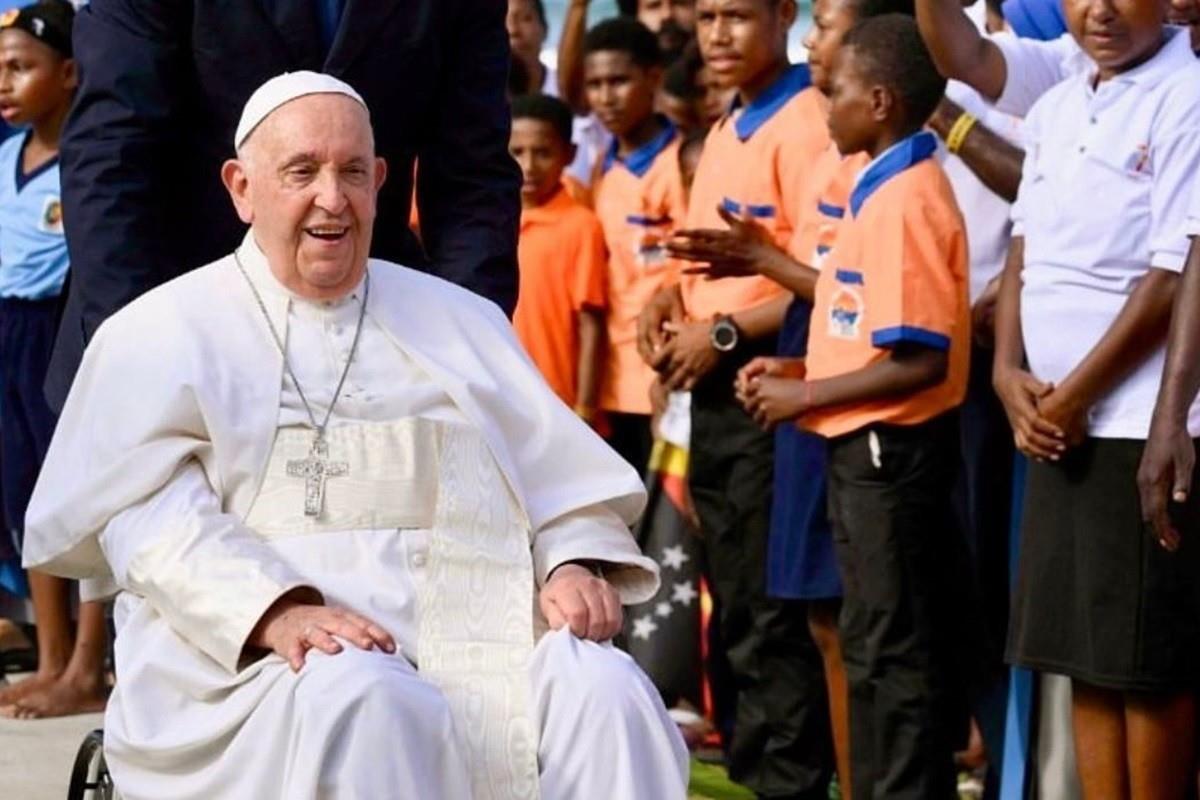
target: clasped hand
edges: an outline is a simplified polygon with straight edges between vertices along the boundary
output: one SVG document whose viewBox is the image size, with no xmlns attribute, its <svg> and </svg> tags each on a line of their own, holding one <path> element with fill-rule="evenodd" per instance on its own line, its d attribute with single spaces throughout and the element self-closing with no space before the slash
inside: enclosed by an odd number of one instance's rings
<svg viewBox="0 0 1200 800">
<path fill-rule="evenodd" d="M 539 605 L 552 630 L 568 627 L 575 636 L 599 642 L 611 639 L 620 631 L 623 623 L 623 609 L 617 590 L 606 580 L 580 565 L 567 563 L 555 569 L 539 594 Z"/>
<path fill-rule="evenodd" d="M 809 410 L 809 392 L 805 379 L 805 364 L 802 358 L 759 357 L 752 360 L 739 371 L 735 384 L 735 392 L 738 400 L 759 426 L 767 428 L 785 421 L 797 419 Z"/>
</svg>

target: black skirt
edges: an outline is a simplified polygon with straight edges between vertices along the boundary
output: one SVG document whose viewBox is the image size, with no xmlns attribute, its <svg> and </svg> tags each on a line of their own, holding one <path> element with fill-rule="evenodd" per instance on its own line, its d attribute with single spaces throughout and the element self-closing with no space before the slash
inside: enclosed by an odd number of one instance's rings
<svg viewBox="0 0 1200 800">
<path fill-rule="evenodd" d="M 1142 522 L 1136 475 L 1145 442 L 1137 440 L 1090 439 L 1057 464 L 1030 462 L 1022 515 L 1021 546 L 1007 653 L 1012 664 L 1045 672 L 1063 674 L 1098 687 L 1126 691 L 1173 691 L 1195 688 L 1200 682 L 1200 491 L 1174 515 L 1184 540 L 1178 553 L 1164 551 Z"/>
</svg>

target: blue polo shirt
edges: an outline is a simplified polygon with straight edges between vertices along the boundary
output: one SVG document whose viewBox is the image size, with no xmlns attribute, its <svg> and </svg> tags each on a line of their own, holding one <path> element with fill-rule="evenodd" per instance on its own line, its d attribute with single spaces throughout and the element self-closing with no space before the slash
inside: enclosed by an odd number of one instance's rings
<svg viewBox="0 0 1200 800">
<path fill-rule="evenodd" d="M 0 297 L 33 300 L 52 298 L 61 294 L 69 265 L 68 253 L 64 234 L 58 158 L 54 158 L 28 174 L 22 172 L 22 155 L 30 133 L 17 133 L 0 143 Z"/>
</svg>

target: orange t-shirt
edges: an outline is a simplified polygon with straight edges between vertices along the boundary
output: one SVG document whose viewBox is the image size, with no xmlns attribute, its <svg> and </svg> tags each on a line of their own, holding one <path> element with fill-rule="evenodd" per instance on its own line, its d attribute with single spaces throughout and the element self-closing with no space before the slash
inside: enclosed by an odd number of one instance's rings
<svg viewBox="0 0 1200 800">
<path fill-rule="evenodd" d="M 678 166 L 679 136 L 669 124 L 657 137 L 622 159 L 611 149 L 593 191 L 596 212 L 602 226 L 609 253 L 607 269 L 607 337 L 606 364 L 598 405 L 602 410 L 626 413 L 651 414 L 649 393 L 655 374 L 638 353 L 636 340 L 638 316 L 657 291 L 678 280 L 673 261 L 668 258 L 663 245 L 685 216 L 682 182 Z"/>
<path fill-rule="evenodd" d="M 580 347 L 576 316 L 585 307 L 603 308 L 605 304 L 604 270 L 606 257 L 602 230 L 594 214 L 572 198 L 565 187 L 543 206 L 522 211 L 518 251 L 519 273 L 519 299 L 513 318 L 513 325 L 519 339 L 553 391 L 569 406 L 576 406 Z"/>
<path fill-rule="evenodd" d="M 843 157 L 831 142 L 815 163 L 798 214 L 798 219 L 788 252 L 801 263 L 819 270 L 835 242 L 841 223 L 847 215 L 847 207 L 854 181 L 871 160 L 864 152 Z"/>
<path fill-rule="evenodd" d="M 777 244 L 786 248 L 794 236 L 809 174 L 830 141 L 825 120 L 825 98 L 811 85 L 807 66 L 795 65 L 750 104 L 723 117 L 710 131 L 695 175 L 685 228 L 728 228 L 717 212 L 718 205 L 758 221 L 771 231 Z M 686 312 L 695 321 L 709 321 L 717 314 L 735 313 L 760 304 L 786 290 L 763 277 L 730 278 L 712 281 L 700 276 L 682 276 L 681 287 Z"/>
<path fill-rule="evenodd" d="M 818 280 L 807 353 L 807 379 L 817 381 L 863 369 L 887 356 L 889 349 L 903 342 L 949 351 L 948 375 L 939 384 L 908 395 L 855 404 L 818 409 L 802 418 L 801 425 L 827 437 L 843 436 L 876 422 L 913 426 L 960 405 L 966 391 L 970 341 L 967 246 L 964 223 L 948 179 L 932 156 L 937 142 L 930 133 L 919 133 L 902 141 L 873 161 L 858 177 L 832 251 L 827 256 Z"/>
</svg>

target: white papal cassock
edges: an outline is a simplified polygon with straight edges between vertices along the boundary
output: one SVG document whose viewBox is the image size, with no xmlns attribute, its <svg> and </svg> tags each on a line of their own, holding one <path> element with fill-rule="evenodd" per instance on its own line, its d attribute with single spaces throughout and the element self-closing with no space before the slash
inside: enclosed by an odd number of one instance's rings
<svg viewBox="0 0 1200 800">
<path fill-rule="evenodd" d="M 601 560 L 626 603 L 648 599 L 657 588 L 656 565 L 638 553 L 626 525 L 641 510 L 638 480 L 546 389 L 517 347 L 505 320 L 491 305 L 436 279 L 382 262 L 370 263 L 371 291 L 361 339 L 328 431 L 329 457 L 346 474 L 328 478 L 321 516 L 304 515 L 305 480 L 290 476 L 287 463 L 307 456 L 313 431 L 260 311 L 232 259 L 224 259 L 152 292 L 104 324 L 93 342 L 66 407 L 31 506 L 26 538 L 26 563 L 117 588 L 116 686 L 106 717 L 106 750 L 118 788 L 129 799 L 152 798 L 646 798 L 684 797 L 687 753 L 651 684 L 629 658 L 609 645 L 580 641 L 566 631 L 546 634 L 535 594 L 555 565 L 574 559 Z M 317 303 L 292 296 L 275 280 L 250 236 L 238 252 L 278 329 L 285 332 L 289 360 L 318 417 L 323 416 L 352 345 L 364 287 L 338 303 Z M 280 593 L 305 585 L 385 626 L 398 640 L 397 655 L 348 647 L 335 657 L 312 651 L 298 675 L 278 656 L 248 657 L 242 646 L 255 622 Z"/>
</svg>

